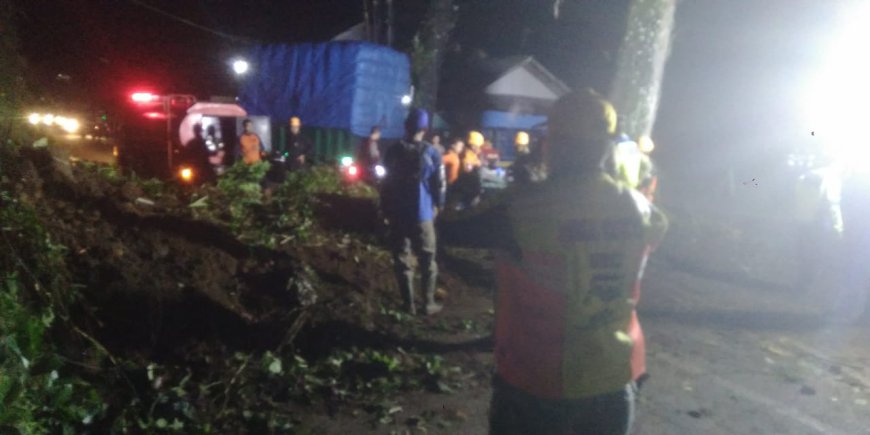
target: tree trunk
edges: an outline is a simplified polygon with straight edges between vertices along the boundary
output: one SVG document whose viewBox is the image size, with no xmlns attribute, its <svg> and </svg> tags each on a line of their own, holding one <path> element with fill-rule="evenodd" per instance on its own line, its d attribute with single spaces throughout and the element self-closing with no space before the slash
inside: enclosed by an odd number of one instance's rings
<svg viewBox="0 0 870 435">
<path fill-rule="evenodd" d="M 437 109 L 437 100 L 439 73 L 443 60 L 450 34 L 455 26 L 458 14 L 453 0 L 431 0 L 421 28 L 414 37 L 412 52 L 412 70 L 415 87 L 415 98 L 414 105 L 432 111 Z"/>
<path fill-rule="evenodd" d="M 653 128 L 658 105 L 663 74 L 670 47 L 672 30 L 677 0 L 632 0 L 627 21 L 627 28 L 617 63 L 617 71 L 611 89 L 610 97 L 618 111 L 620 130 L 634 138 L 643 135 L 649 135 Z"/>
</svg>

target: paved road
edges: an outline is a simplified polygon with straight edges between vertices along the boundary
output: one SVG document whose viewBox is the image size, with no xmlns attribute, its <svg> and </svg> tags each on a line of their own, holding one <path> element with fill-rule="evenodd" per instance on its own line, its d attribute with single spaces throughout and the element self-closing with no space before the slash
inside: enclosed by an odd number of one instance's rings
<svg viewBox="0 0 870 435">
<path fill-rule="evenodd" d="M 825 293 L 802 295 L 786 290 L 758 290 L 705 279 L 659 264 L 651 268 L 646 284 L 641 316 L 648 336 L 650 381 L 643 390 L 635 434 L 870 434 L 870 335 L 868 325 L 837 325 L 820 319 L 819 313 Z"/>
<path fill-rule="evenodd" d="M 101 139 L 88 139 L 80 135 L 66 135 L 53 138 L 53 143 L 58 147 L 68 152 L 70 156 L 81 160 L 99 162 L 101 163 L 114 164 L 116 160 L 112 152 L 114 144 L 113 140 Z"/>
</svg>

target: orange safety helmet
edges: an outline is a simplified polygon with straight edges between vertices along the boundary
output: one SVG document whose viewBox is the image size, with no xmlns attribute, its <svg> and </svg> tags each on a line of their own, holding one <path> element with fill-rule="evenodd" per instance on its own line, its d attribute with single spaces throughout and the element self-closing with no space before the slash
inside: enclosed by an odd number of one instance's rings
<svg viewBox="0 0 870 435">
<path fill-rule="evenodd" d="M 294 116 L 289 119 L 289 124 L 292 126 L 301 126 L 301 121 L 299 117 Z"/>
</svg>

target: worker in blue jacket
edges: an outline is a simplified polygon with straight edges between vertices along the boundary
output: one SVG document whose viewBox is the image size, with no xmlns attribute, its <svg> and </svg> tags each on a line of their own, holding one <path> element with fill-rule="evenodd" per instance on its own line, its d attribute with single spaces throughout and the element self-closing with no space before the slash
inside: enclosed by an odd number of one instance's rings
<svg viewBox="0 0 870 435">
<path fill-rule="evenodd" d="M 421 109 L 412 109 L 405 122 L 405 137 L 388 148 L 383 159 L 386 172 L 381 191 L 381 203 L 383 212 L 389 224 L 391 248 L 393 252 L 396 276 L 402 293 L 406 310 L 412 314 L 417 314 L 414 299 L 414 285 L 415 271 L 412 266 L 415 253 L 421 270 L 425 297 L 425 313 L 430 315 L 440 312 L 443 308 L 434 299 L 437 279 L 435 219 L 439 210 L 443 208 L 445 200 L 445 178 L 441 155 L 434 146 L 423 140 L 429 126 L 429 117 L 427 112 Z"/>
</svg>

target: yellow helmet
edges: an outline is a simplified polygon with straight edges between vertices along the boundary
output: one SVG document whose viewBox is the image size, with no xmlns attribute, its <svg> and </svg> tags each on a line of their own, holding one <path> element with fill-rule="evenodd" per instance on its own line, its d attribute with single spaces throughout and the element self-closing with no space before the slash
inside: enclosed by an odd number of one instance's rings
<svg viewBox="0 0 870 435">
<path fill-rule="evenodd" d="M 530 141 L 530 138 L 528 133 L 524 131 L 520 131 L 516 134 L 515 139 L 515 144 L 518 146 L 528 146 Z"/>
<path fill-rule="evenodd" d="M 301 121 L 299 117 L 294 116 L 290 118 L 289 122 L 291 126 L 301 126 Z"/>
<path fill-rule="evenodd" d="M 552 137 L 557 137 L 577 139 L 586 138 L 598 138 L 612 135 L 616 132 L 617 114 L 612 104 L 592 90 L 586 90 L 567 95 L 559 99 L 552 107 L 548 122 L 548 129 Z"/>
<path fill-rule="evenodd" d="M 477 131 L 470 131 L 468 138 L 468 144 L 472 146 L 482 146 L 484 143 L 484 138 L 483 134 Z"/>
<path fill-rule="evenodd" d="M 655 148 L 655 145 L 653 141 L 649 136 L 643 135 L 638 138 L 637 143 L 639 148 L 643 153 L 648 154 L 652 152 Z"/>
</svg>

